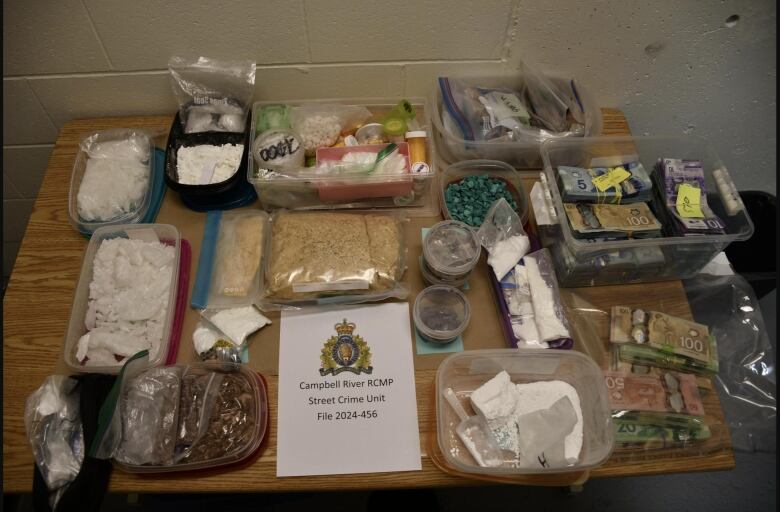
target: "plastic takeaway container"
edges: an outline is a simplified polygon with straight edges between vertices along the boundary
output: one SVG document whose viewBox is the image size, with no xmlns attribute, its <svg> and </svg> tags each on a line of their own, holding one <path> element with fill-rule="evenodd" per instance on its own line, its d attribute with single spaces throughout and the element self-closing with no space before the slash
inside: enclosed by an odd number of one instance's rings
<svg viewBox="0 0 780 512">
<path fill-rule="evenodd" d="M 432 343 L 445 344 L 452 342 L 466 330 L 470 320 L 470 308 L 468 300 L 462 292 L 456 288 L 446 285 L 434 285 L 424 289 L 417 295 L 413 308 L 413 315 L 415 326 L 422 338 Z"/>
<path fill-rule="evenodd" d="M 465 351 L 451 355 L 440 364 L 436 378 L 436 402 L 437 436 L 440 450 L 449 466 L 465 473 L 488 475 L 508 475 L 573 472 L 587 470 L 599 466 L 611 455 L 614 444 L 614 435 L 607 389 L 604 383 L 602 372 L 592 359 L 576 351 L 547 349 L 491 349 Z M 583 424 L 583 444 L 577 462 L 565 467 L 546 468 L 542 467 L 530 468 L 513 467 L 514 459 L 509 455 L 500 466 L 482 467 L 472 457 L 455 432 L 460 419 L 446 399 L 444 394 L 447 388 L 452 388 L 456 396 L 468 412 L 472 415 L 469 397 L 473 391 L 502 371 L 507 371 L 513 384 L 531 383 L 539 381 L 562 380 L 575 388 L 580 400 Z"/>
<path fill-rule="evenodd" d="M 162 243 L 174 247 L 175 253 L 170 281 L 167 308 L 160 345 L 154 357 L 149 360 L 149 367 L 163 365 L 167 357 L 175 310 L 181 252 L 181 240 L 179 232 L 174 226 L 165 224 L 127 224 L 129 225 L 108 226 L 98 229 L 93 233 L 84 255 L 82 268 L 73 298 L 70 320 L 63 348 L 63 360 L 72 372 L 87 373 L 117 374 L 125 361 L 120 361 L 111 366 L 96 366 L 82 365 L 76 358 L 76 349 L 79 338 L 88 332 L 84 322 L 88 307 L 91 282 L 93 278 L 93 261 L 102 241 L 119 237 L 126 238 L 138 238 L 147 241 L 157 239 Z"/>
</svg>

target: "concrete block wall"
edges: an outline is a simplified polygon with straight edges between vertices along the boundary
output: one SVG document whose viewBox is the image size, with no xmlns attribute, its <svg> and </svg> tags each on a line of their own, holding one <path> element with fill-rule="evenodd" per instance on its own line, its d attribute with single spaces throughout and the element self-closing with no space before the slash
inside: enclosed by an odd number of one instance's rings
<svg viewBox="0 0 780 512">
<path fill-rule="evenodd" d="M 514 73 L 521 58 L 544 70 L 570 74 L 593 93 L 601 105 L 624 109 L 634 134 L 697 133 L 712 139 L 741 189 L 761 189 L 776 193 L 775 2 L 771 0 L 597 0 L 578 2 L 563 0 L 262 0 L 235 0 L 230 2 L 123 0 L 3 0 L 3 129 L 4 276 L 8 276 L 58 130 L 68 121 L 79 117 L 172 113 L 177 108 L 168 83 L 167 60 L 172 55 L 254 59 L 258 65 L 255 98 L 273 100 L 326 97 L 415 96 L 430 94 L 438 74 L 497 75 Z"/>
</svg>

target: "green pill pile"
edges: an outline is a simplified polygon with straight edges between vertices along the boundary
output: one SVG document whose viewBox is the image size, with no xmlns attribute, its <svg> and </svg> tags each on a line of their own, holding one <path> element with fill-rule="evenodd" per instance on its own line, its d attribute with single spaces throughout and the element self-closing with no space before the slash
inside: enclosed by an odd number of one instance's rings
<svg viewBox="0 0 780 512">
<path fill-rule="evenodd" d="M 512 208 L 517 210 L 517 205 L 504 180 L 493 178 L 487 175 L 470 175 L 457 182 L 449 184 L 445 190 L 444 196 L 446 205 L 451 217 L 456 220 L 463 222 L 473 227 L 479 227 L 483 223 L 484 218 L 492 204 L 501 197 L 505 198 Z"/>
</svg>

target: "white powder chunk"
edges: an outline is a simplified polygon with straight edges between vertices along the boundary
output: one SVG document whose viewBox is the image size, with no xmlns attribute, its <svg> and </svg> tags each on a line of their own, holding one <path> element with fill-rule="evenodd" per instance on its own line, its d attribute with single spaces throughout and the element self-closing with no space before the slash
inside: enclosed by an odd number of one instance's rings
<svg viewBox="0 0 780 512">
<path fill-rule="evenodd" d="M 210 316 L 209 320 L 226 335 L 230 338 L 232 342 L 238 346 L 242 345 L 246 340 L 249 335 L 266 325 L 272 322 L 252 306 L 245 306 L 236 308 L 222 309 Z"/>
<path fill-rule="evenodd" d="M 490 249 L 487 262 L 493 269 L 497 279 L 500 281 L 527 253 L 530 247 L 530 243 L 527 236 L 519 235 L 515 235 L 495 243 Z"/>
<path fill-rule="evenodd" d="M 198 324 L 193 333 L 193 342 L 195 350 L 199 354 L 203 354 L 212 348 L 219 338 L 218 334 L 208 327 Z"/>
<path fill-rule="evenodd" d="M 512 414 L 516 406 L 515 401 L 514 388 L 509 375 L 506 371 L 502 371 L 477 389 L 471 394 L 470 398 L 472 405 L 477 412 L 483 415 L 488 421 L 506 417 Z"/>
<path fill-rule="evenodd" d="M 236 173 L 239 168 L 244 149 L 243 144 L 224 144 L 220 146 L 210 145 L 202 145 L 186 147 L 182 145 L 177 152 L 177 170 L 179 183 L 190 185 L 200 185 L 216 183 L 220 183 L 228 179 Z"/>
<path fill-rule="evenodd" d="M 86 221 L 107 221 L 130 213 L 138 209 L 147 191 L 149 184 L 149 166 L 140 160 L 124 158 L 125 153 L 132 155 L 132 151 L 124 149 L 124 145 L 119 145 L 114 153 L 122 158 L 110 157 L 112 153 L 107 147 L 101 150 L 101 157 L 87 159 L 86 168 L 77 192 L 77 207 L 79 216 Z"/>
<path fill-rule="evenodd" d="M 89 331 L 79 339 L 76 356 L 79 361 L 88 365 L 120 365 L 115 356 L 128 357 L 144 349 L 150 349 L 150 358 L 155 359 L 161 345 L 165 323 L 175 256 L 174 247 L 155 242 L 149 242 L 133 239 L 115 238 L 102 241 L 93 261 L 93 276 L 89 286 L 89 302 L 84 324 Z"/>
</svg>

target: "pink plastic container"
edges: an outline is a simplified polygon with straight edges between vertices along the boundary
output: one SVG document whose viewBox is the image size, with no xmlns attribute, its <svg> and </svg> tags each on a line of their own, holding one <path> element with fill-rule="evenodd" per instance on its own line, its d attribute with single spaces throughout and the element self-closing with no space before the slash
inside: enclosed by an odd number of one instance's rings
<svg viewBox="0 0 780 512">
<path fill-rule="evenodd" d="M 401 175 L 368 175 L 336 181 L 331 178 L 316 185 L 320 200 L 328 202 L 339 201 L 347 201 L 368 198 L 393 197 L 407 195 L 412 191 L 413 181 L 410 174 L 409 151 L 407 142 L 397 143 L 400 153 L 406 159 L 405 173 Z M 340 161 L 346 154 L 356 152 L 365 152 L 378 153 L 385 148 L 386 144 L 376 144 L 374 145 L 366 145 L 318 148 L 316 152 L 317 163 L 332 161 Z"/>
</svg>

